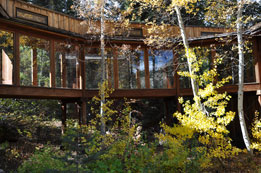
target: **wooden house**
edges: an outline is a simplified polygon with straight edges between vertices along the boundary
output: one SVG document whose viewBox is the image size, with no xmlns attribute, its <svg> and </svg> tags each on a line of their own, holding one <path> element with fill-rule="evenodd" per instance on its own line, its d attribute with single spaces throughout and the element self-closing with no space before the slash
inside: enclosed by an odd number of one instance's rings
<svg viewBox="0 0 261 173">
<path fill-rule="evenodd" d="M 67 102 L 78 102 L 81 107 L 81 111 L 83 122 L 86 122 L 86 99 L 90 98 L 98 94 L 98 85 L 101 77 L 100 66 L 101 56 L 100 58 L 99 39 L 96 33 L 90 32 L 90 26 L 95 26 L 99 27 L 99 22 L 92 22 L 83 24 L 83 20 L 77 19 L 64 14 L 17 0 L 0 0 L 0 64 L 0 97 L 5 98 L 24 98 L 47 99 L 57 99 L 63 102 L 62 106 L 64 110 Z M 154 50 L 146 45 L 143 41 L 145 37 L 149 36 L 148 25 L 134 23 L 129 26 L 127 31 L 123 30 L 117 34 L 106 37 L 106 68 L 109 85 L 115 89 L 111 96 L 113 98 L 171 98 L 176 99 L 181 96 L 191 96 L 192 94 L 189 84 L 185 79 L 177 75 L 177 72 L 180 67 L 178 64 L 182 55 L 177 48 L 168 49 Z M 261 26 L 257 26 L 246 32 L 248 39 L 253 45 L 253 54 L 249 55 L 248 68 L 246 75 L 247 82 L 244 86 L 244 90 L 249 97 L 247 99 L 257 102 L 258 98 L 261 103 L 261 53 Z M 202 46 L 209 50 L 209 56 L 214 58 L 219 50 L 214 49 L 212 45 L 220 45 L 225 44 L 224 40 L 228 37 L 232 38 L 235 37 L 235 33 L 227 33 L 229 30 L 222 28 L 218 28 L 196 27 L 193 26 L 185 28 L 190 41 L 191 46 Z M 237 92 L 237 82 L 234 81 L 220 90 L 226 91 L 232 94 Z M 179 35 L 179 29 L 175 26 L 169 26 L 167 33 L 173 36 Z M 106 28 L 117 30 L 113 23 L 106 22 Z M 225 65 L 231 65 L 232 61 L 228 60 L 221 69 L 225 69 Z M 223 72 L 231 75 L 235 75 L 235 71 L 230 72 Z M 255 105 L 252 109 L 256 109 Z M 260 109 L 260 104 L 257 108 Z"/>
</svg>

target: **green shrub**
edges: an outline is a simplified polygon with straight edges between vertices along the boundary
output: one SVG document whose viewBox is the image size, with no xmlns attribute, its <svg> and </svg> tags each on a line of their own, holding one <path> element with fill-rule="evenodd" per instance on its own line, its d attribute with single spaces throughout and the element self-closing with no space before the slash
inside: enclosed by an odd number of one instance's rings
<svg viewBox="0 0 261 173">
<path fill-rule="evenodd" d="M 18 168 L 18 172 L 21 173 L 29 173 L 27 172 L 34 173 L 39 173 L 48 172 L 52 170 L 62 171 L 64 169 L 65 165 L 62 161 L 56 158 L 55 154 L 56 152 L 52 149 L 50 147 L 46 147 L 46 148 L 40 151 L 36 151 L 36 152 L 31 158 L 27 160 Z"/>
</svg>

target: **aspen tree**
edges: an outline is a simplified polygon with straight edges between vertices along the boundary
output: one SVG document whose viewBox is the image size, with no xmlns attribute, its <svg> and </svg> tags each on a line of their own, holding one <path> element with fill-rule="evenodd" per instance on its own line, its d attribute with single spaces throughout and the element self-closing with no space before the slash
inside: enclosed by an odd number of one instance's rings
<svg viewBox="0 0 261 173">
<path fill-rule="evenodd" d="M 250 146 L 251 146 L 250 138 L 249 138 L 247 129 L 244 116 L 244 110 L 243 105 L 244 93 L 243 89 L 244 81 L 244 48 L 243 33 L 242 22 L 243 24 L 242 17 L 242 13 L 244 4 L 244 0 L 238 0 L 237 6 L 238 5 L 237 19 L 236 24 L 237 32 L 238 48 L 239 62 L 238 77 L 239 75 L 238 92 L 238 108 L 239 120 L 243 138 L 244 140 L 244 142 L 248 152 L 252 155 L 253 155 L 253 151 Z"/>
<path fill-rule="evenodd" d="M 251 144 L 244 116 L 245 116 L 244 111 L 243 105 L 244 97 L 243 84 L 244 86 L 244 70 L 245 72 L 244 65 L 245 67 L 244 59 L 245 61 L 244 54 L 244 46 L 243 31 L 244 33 L 243 25 L 246 23 L 251 21 L 251 17 L 249 16 L 245 16 L 243 15 L 243 11 L 246 6 L 251 4 L 253 2 L 246 0 L 239 0 L 235 1 L 223 0 L 217 0 L 213 2 L 209 2 L 209 6 L 208 11 L 206 14 L 206 19 L 208 19 L 215 24 L 220 23 L 222 23 L 222 25 L 230 27 L 231 29 L 235 28 L 237 34 L 237 38 L 238 56 L 239 57 L 238 62 L 238 79 L 239 77 L 238 86 L 238 112 L 240 125 L 243 138 L 247 150 L 251 155 L 253 154 L 253 150 L 251 148 Z"/>
<path fill-rule="evenodd" d="M 100 107 L 101 129 L 101 134 L 105 134 L 106 130 L 104 105 L 106 101 L 105 98 L 105 83 L 106 79 L 105 50 L 105 35 L 106 19 L 108 20 L 112 20 L 115 18 L 120 19 L 120 17 L 118 17 L 118 18 L 113 15 L 118 14 L 119 14 L 117 5 L 118 1 L 116 0 L 76 0 L 74 3 L 74 7 L 78 13 L 78 15 L 84 19 L 84 22 L 81 24 L 88 24 L 88 31 L 85 32 L 87 33 L 99 36 L 100 41 L 101 57 L 101 67 L 100 96 L 101 98 L 100 103 Z M 108 22 L 112 22 L 114 21 L 110 21 Z M 108 9 L 105 8 L 108 7 Z M 97 21 L 98 18 L 98 23 Z M 106 33 L 109 34 L 111 33 Z"/>
</svg>

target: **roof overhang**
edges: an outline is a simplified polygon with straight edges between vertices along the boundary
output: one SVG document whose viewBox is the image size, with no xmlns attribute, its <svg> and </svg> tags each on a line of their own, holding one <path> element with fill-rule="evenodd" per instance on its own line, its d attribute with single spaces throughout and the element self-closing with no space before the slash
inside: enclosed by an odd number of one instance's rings
<svg viewBox="0 0 261 173">
<path fill-rule="evenodd" d="M 3 7 L 2 6 L 0 3 L 0 16 L 2 16 L 8 19 L 10 18 L 10 17 Z"/>
</svg>

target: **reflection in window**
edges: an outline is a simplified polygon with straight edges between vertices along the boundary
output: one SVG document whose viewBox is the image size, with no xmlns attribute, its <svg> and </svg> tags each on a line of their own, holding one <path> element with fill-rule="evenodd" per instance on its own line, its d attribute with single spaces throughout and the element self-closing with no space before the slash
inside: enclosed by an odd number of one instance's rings
<svg viewBox="0 0 261 173">
<path fill-rule="evenodd" d="M 102 60 L 100 48 L 86 48 L 85 54 L 86 70 L 86 88 L 89 89 L 97 89 L 101 81 L 102 73 Z M 114 83 L 113 76 L 113 49 L 111 48 L 106 48 L 105 51 L 105 66 L 106 76 L 105 76 L 108 81 L 109 86 L 112 87 L 113 87 Z"/>
<path fill-rule="evenodd" d="M 85 52 L 85 59 L 86 65 L 85 63 L 86 71 L 86 88 L 89 89 L 97 89 L 98 87 L 98 85 L 101 81 L 102 74 L 101 57 L 100 49 L 98 48 L 87 48 Z"/>
<path fill-rule="evenodd" d="M 220 80 L 229 76 L 233 77 L 232 78 L 232 80 L 227 84 L 237 84 L 238 82 L 238 53 L 233 45 L 227 45 L 225 46 L 219 46 L 216 51 L 216 56 L 221 59 L 222 59 L 222 63 L 219 65 L 218 66 L 218 71 L 219 77 L 218 75 L 218 80 Z"/>
<path fill-rule="evenodd" d="M 144 60 L 144 51 L 138 50 L 132 51 L 134 50 L 125 50 L 119 52 L 118 60 L 119 68 L 119 88 L 124 89 L 144 88 L 145 88 L 145 79 Z"/>
<path fill-rule="evenodd" d="M 150 87 L 153 88 L 172 88 L 172 87 L 174 83 L 173 72 L 174 74 L 173 65 L 173 54 L 172 50 L 150 50 L 149 53 L 149 60 L 150 80 Z"/>
<path fill-rule="evenodd" d="M 26 36 L 20 36 L 20 84 L 26 86 L 35 85 L 33 86 L 49 87 L 50 85 L 50 76 L 49 78 L 50 72 L 50 68 L 49 47 L 49 41 L 37 38 Z"/>
<path fill-rule="evenodd" d="M 108 85 L 113 88 L 114 86 L 114 72 L 113 67 L 114 69 L 113 62 L 113 49 L 111 48 L 106 48 L 105 52 L 106 58 L 106 75 L 107 75 L 106 77 L 108 81 Z"/>
<path fill-rule="evenodd" d="M 244 83 L 248 83 L 255 82 L 256 80 L 255 75 L 255 71 L 254 58 L 252 53 L 253 49 L 253 45 L 251 43 L 247 43 L 249 44 L 246 44 L 245 48 L 244 61 L 245 66 L 244 67 Z"/>
<path fill-rule="evenodd" d="M 208 71 L 211 69 L 212 62 L 211 51 L 209 48 L 203 47 L 194 47 L 193 50 L 197 58 L 197 62 L 200 62 L 200 68 L 198 72 L 195 74 L 199 76 Z M 189 70 L 187 62 L 187 58 L 185 56 L 185 51 L 183 50 L 181 50 L 177 53 L 179 53 L 179 71 L 182 72 L 188 72 Z M 191 88 L 191 79 L 188 77 L 180 76 L 179 79 L 181 88 Z M 203 80 L 200 82 L 204 82 L 201 84 L 207 84 L 206 81 Z"/>
<path fill-rule="evenodd" d="M 0 84 L 7 84 L 12 85 L 13 83 L 13 66 L 14 62 L 13 43 L 13 33 L 12 33 L 5 31 L 0 30 Z"/>
<path fill-rule="evenodd" d="M 238 49 L 236 45 L 227 45 L 225 46 L 219 46 L 217 50 L 217 57 L 222 58 L 222 62 L 223 63 L 218 66 L 218 71 L 220 75 L 218 79 L 221 79 L 231 75 L 232 79 L 229 83 L 230 84 L 237 84 L 238 82 Z M 256 82 L 255 81 L 254 60 L 253 58 L 252 51 L 252 44 L 248 43 L 245 45 L 244 54 L 244 83 Z"/>
<path fill-rule="evenodd" d="M 80 66 L 78 58 L 79 56 L 79 48 L 75 45 L 68 43 L 55 43 L 55 48 L 56 74 L 56 87 L 73 88 L 80 88 L 79 79 L 79 74 L 77 74 L 77 70 L 79 73 L 79 66 Z"/>
</svg>

